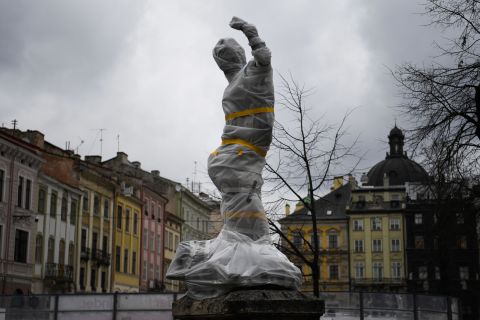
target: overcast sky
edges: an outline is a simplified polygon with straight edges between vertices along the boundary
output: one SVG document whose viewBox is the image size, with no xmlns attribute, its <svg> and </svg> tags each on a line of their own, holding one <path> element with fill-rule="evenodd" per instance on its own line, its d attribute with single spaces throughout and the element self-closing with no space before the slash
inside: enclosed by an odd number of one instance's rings
<svg viewBox="0 0 480 320">
<path fill-rule="evenodd" d="M 120 150 L 128 154 L 131 161 L 140 161 L 145 170 L 159 169 L 162 176 L 184 183 L 187 177 L 193 179 L 194 161 L 198 161 L 197 180 L 207 182 L 206 158 L 219 145 L 224 119 L 220 102 L 227 82 L 211 56 L 212 48 L 220 37 L 234 37 L 246 47 L 247 43 L 241 33 L 228 27 L 229 20 L 236 15 L 256 25 L 260 34 L 272 51 L 277 84 L 279 75 L 291 72 L 297 80 L 316 89 L 309 101 L 314 118 L 326 114 L 326 122 L 338 122 L 346 111 L 357 107 L 348 125 L 352 135 L 360 134 L 359 149 L 369 152 L 360 167 L 368 168 L 384 158 L 387 148 L 386 137 L 396 118 L 399 127 L 407 127 L 393 107 L 399 103 L 398 90 L 388 70 L 404 62 L 427 63 L 436 52 L 432 41 L 442 39 L 441 30 L 424 26 L 429 18 L 418 14 L 424 10 L 421 2 L 398 0 L 278 1 L 173 0 L 169 1 L 112 0 L 72 1 L 0 0 L 0 122 L 9 128 L 12 119 L 17 119 L 21 130 L 31 129 L 43 132 L 47 140 L 63 148 L 66 141 L 82 155 L 100 154 L 99 129 L 103 129 L 103 160 L 112 157 L 117 151 L 117 135 L 120 135 Z"/>
</svg>

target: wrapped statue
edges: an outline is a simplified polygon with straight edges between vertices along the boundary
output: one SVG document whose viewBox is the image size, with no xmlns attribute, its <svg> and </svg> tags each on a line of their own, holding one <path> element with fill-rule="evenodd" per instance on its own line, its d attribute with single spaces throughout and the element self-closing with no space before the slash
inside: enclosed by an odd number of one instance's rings
<svg viewBox="0 0 480 320">
<path fill-rule="evenodd" d="M 220 39 L 212 51 L 214 59 L 227 78 L 228 84 L 224 92 L 222 104 L 226 122 L 223 132 L 221 145 L 208 157 L 208 174 L 222 195 L 221 212 L 224 219 L 224 227 L 216 238 L 211 240 L 181 242 L 177 249 L 176 255 L 167 272 L 167 278 L 185 281 L 190 296 L 198 299 L 218 296 L 234 289 L 264 286 L 274 286 L 293 289 L 298 289 L 301 284 L 301 271 L 273 246 L 266 217 L 261 198 L 261 188 L 263 184 L 262 171 L 265 165 L 265 158 L 271 142 L 274 119 L 274 91 L 271 61 L 271 52 L 258 35 L 256 27 L 234 16 L 230 23 L 232 28 L 242 31 L 248 39 L 254 58 L 247 62 L 244 49 L 232 38 Z"/>
</svg>

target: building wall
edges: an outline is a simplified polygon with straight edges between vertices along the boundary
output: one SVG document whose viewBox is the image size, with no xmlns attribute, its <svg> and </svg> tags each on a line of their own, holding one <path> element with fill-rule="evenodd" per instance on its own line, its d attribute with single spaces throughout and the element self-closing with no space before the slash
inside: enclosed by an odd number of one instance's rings
<svg viewBox="0 0 480 320">
<path fill-rule="evenodd" d="M 2 188 L 0 206 L 0 255 L 2 259 L 0 264 L 1 284 L 1 293 L 12 294 L 18 289 L 25 293 L 31 292 L 31 284 L 33 272 L 35 231 L 36 233 L 35 213 L 36 201 L 35 197 L 39 167 L 42 161 L 39 154 L 23 143 L 12 138 L 0 136 L 0 169 L 2 173 Z M 16 241 L 17 232 L 22 235 L 26 235 L 26 246 L 21 246 L 25 241 Z M 15 250 L 25 248 L 17 251 L 26 254 L 21 254 L 21 262 Z"/>
<path fill-rule="evenodd" d="M 350 248 L 350 269 L 353 287 L 364 286 L 372 289 L 376 286 L 383 286 L 394 291 L 396 287 L 404 288 L 406 271 L 405 256 L 405 236 L 404 206 L 405 194 L 397 188 L 391 192 L 369 188 L 354 191 L 349 218 Z M 364 266 L 363 277 L 357 277 L 357 268 L 361 262 Z M 363 241 L 363 252 L 356 252 L 356 244 L 358 240 Z M 374 267 L 382 265 L 382 276 L 374 275 Z M 376 240 L 381 240 L 381 251 L 374 251 L 373 247 Z M 400 274 L 393 274 L 393 263 L 399 263 Z M 380 224 L 380 230 L 372 230 L 373 220 L 377 220 Z M 398 241 L 399 247 L 397 251 L 392 250 L 392 240 Z M 363 230 L 355 230 L 356 221 L 363 223 Z M 398 222 L 398 228 L 390 228 L 393 221 Z M 399 203 L 392 206 L 391 201 L 398 198 Z"/>
<path fill-rule="evenodd" d="M 153 290 L 160 290 L 162 286 L 163 264 L 163 246 L 165 215 L 166 198 L 165 198 L 145 187 L 143 187 L 143 198 L 142 231 L 142 249 L 140 286 L 140 290 L 144 291 Z"/>
<path fill-rule="evenodd" d="M 175 215 L 168 213 L 167 214 L 165 226 L 164 247 L 164 271 L 163 278 L 165 290 L 171 292 L 176 292 L 180 291 L 180 285 L 179 281 L 175 280 L 169 280 L 164 277 L 175 255 L 177 247 L 180 241 L 181 237 L 182 225 L 182 221 Z"/>
<path fill-rule="evenodd" d="M 74 269 L 75 265 L 74 260 L 74 253 L 77 242 L 76 235 L 76 228 L 77 218 L 81 195 L 80 191 L 67 186 L 47 176 L 41 175 L 39 181 L 39 186 L 36 194 L 37 202 L 37 214 L 36 218 L 37 222 L 36 234 L 34 234 L 35 242 L 35 259 L 34 276 L 35 280 L 32 289 L 32 293 L 39 293 L 70 292 L 74 290 L 73 281 Z M 61 254 L 60 249 L 64 252 Z"/>
<path fill-rule="evenodd" d="M 209 239 L 208 226 L 210 219 L 211 208 L 194 194 L 182 187 L 182 191 L 180 199 L 180 208 L 181 216 L 184 221 L 182 228 L 182 241 L 197 240 L 202 240 Z"/>
<path fill-rule="evenodd" d="M 141 247 L 140 245 L 142 233 L 141 217 L 142 207 L 139 200 L 129 196 L 118 194 L 116 200 L 114 224 L 114 238 L 113 261 L 114 271 L 112 287 L 112 291 L 117 292 L 138 292 L 140 285 L 140 265 L 141 257 L 140 253 Z"/>
<path fill-rule="evenodd" d="M 112 259 L 113 227 L 114 193 L 113 185 L 109 185 L 103 178 L 94 174 L 86 168 L 84 168 L 80 178 L 80 188 L 82 193 L 82 197 L 80 203 L 80 212 L 78 216 L 77 231 L 78 244 L 76 250 L 76 263 L 79 266 L 75 272 L 76 291 L 95 292 L 108 292 L 111 285 Z M 103 259 L 101 255 L 104 251 L 107 259 Z M 82 233 L 86 234 L 86 238 L 82 236 Z M 106 243 L 104 243 L 104 237 L 106 237 Z M 102 277 L 104 282 L 102 287 Z"/>
</svg>

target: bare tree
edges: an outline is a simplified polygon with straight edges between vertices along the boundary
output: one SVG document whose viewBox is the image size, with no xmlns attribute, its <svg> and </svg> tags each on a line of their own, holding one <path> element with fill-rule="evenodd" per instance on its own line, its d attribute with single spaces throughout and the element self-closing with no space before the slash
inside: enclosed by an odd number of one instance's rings
<svg viewBox="0 0 480 320">
<path fill-rule="evenodd" d="M 480 2 L 476 0 L 427 0 L 425 14 L 431 18 L 431 25 L 441 26 L 450 38 L 446 45 L 436 45 L 440 53 L 429 66 L 419 66 L 408 63 L 398 67 L 393 74 L 401 88 L 405 103 L 399 107 L 413 127 L 410 133 L 410 141 L 414 147 L 431 161 L 430 165 L 437 170 L 442 167 L 441 171 L 456 175 L 477 175 L 479 171 L 478 153 L 480 146 L 480 54 L 479 50 L 480 38 Z M 430 157 L 434 154 L 435 158 Z"/>
<path fill-rule="evenodd" d="M 289 230 L 285 233 L 273 220 L 270 224 L 272 231 L 280 235 L 281 241 L 281 249 L 289 255 L 293 255 L 297 257 L 312 270 L 312 278 L 314 295 L 319 297 L 319 246 L 317 226 L 317 215 L 315 205 L 315 200 L 320 198 L 325 182 L 333 180 L 333 176 L 350 174 L 361 159 L 353 153 L 357 138 L 347 143 L 346 121 L 351 112 L 345 114 L 338 125 L 326 124 L 310 117 L 311 110 L 306 102 L 313 91 L 295 81 L 291 75 L 288 79 L 281 76 L 282 84 L 281 90 L 276 95 L 280 98 L 276 105 L 284 108 L 294 118 L 286 125 L 276 122 L 275 125 L 271 152 L 266 166 L 268 174 L 266 180 L 274 187 L 270 190 L 282 195 L 280 201 L 299 201 L 311 214 L 312 238 L 307 240 L 298 230 Z M 308 248 L 307 252 L 297 247 L 288 237 L 289 232 L 297 232 Z M 350 164 L 351 169 L 347 170 L 343 166 L 346 162 Z"/>
</svg>

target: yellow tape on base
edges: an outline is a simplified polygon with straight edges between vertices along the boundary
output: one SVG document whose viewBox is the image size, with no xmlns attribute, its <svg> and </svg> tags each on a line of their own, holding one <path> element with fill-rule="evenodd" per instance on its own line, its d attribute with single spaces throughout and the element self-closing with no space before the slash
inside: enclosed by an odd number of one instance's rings
<svg viewBox="0 0 480 320">
<path fill-rule="evenodd" d="M 266 151 L 265 151 L 261 148 L 254 145 L 247 141 L 240 139 L 222 139 L 222 146 L 224 145 L 237 144 L 242 145 L 254 151 L 263 157 L 267 156 L 266 155 Z"/>
<path fill-rule="evenodd" d="M 259 108 L 249 109 L 237 112 L 232 113 L 225 116 L 225 120 L 231 120 L 240 117 L 256 114 L 261 113 L 269 113 L 274 112 L 274 107 L 261 107 Z"/>
</svg>

